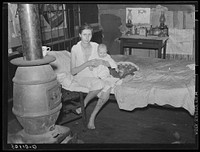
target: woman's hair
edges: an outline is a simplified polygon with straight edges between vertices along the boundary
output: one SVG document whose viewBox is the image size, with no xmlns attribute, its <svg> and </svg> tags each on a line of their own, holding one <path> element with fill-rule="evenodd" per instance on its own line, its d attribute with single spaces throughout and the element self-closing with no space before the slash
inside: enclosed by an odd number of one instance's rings
<svg viewBox="0 0 200 152">
<path fill-rule="evenodd" d="M 83 30 L 88 29 L 92 31 L 93 34 L 93 28 L 88 24 L 86 23 L 80 27 L 79 30 L 80 35 L 81 34 Z"/>
</svg>

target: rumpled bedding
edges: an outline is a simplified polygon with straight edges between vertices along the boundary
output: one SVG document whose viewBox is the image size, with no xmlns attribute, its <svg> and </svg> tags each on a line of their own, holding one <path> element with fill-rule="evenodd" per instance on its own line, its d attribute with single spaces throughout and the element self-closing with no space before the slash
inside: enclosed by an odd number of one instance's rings
<svg viewBox="0 0 200 152">
<path fill-rule="evenodd" d="M 73 77 L 70 72 L 70 61 L 71 55 L 70 57 L 70 52 L 66 51 L 67 50 L 64 50 L 60 51 L 51 51 L 46 55 L 50 55 L 56 57 L 56 59 L 55 61 L 50 63 L 50 64 L 54 70 L 57 76 L 57 78 L 58 82 L 62 85 L 62 89 L 63 88 L 70 91 L 76 91 L 86 92 L 90 91 L 86 88 L 81 87 L 76 83 L 73 81 Z"/>
<path fill-rule="evenodd" d="M 50 55 L 55 57 L 56 59 L 55 61 L 50 63 L 50 64 L 54 70 L 57 76 L 57 77 L 58 82 L 62 85 L 62 89 L 63 88 L 70 91 L 74 91 L 87 93 L 89 92 L 88 88 L 85 88 L 81 86 L 75 81 L 74 81 L 73 77 L 70 72 L 70 52 L 66 51 L 67 50 L 64 50 L 60 51 L 51 51 L 46 55 Z M 116 85 L 120 85 L 122 83 L 120 79 L 117 83 L 116 81 Z M 111 94 L 114 94 L 114 86 L 111 90 Z"/>
<path fill-rule="evenodd" d="M 195 93 L 195 73 L 194 64 L 190 61 L 185 61 L 167 60 L 155 58 L 145 58 L 130 56 L 123 56 L 117 55 L 112 57 L 117 61 L 121 60 L 126 61 L 134 62 L 135 64 L 139 66 L 140 70 L 136 72 L 134 76 L 125 82 L 125 80 L 122 84 L 115 87 L 114 92 L 116 99 L 120 109 L 131 111 L 137 108 L 145 107 L 149 104 L 156 104 L 161 106 L 166 105 L 170 105 L 174 107 L 180 107 L 184 108 L 192 115 L 194 115 L 195 109 L 194 105 Z"/>
<path fill-rule="evenodd" d="M 145 58 L 132 56 L 122 55 L 112 55 L 113 59 L 117 62 L 132 62 L 139 67 L 139 70 L 135 72 L 134 76 L 128 76 L 122 79 L 121 83 L 117 83 L 112 89 L 111 93 L 115 95 L 119 108 L 124 110 L 131 111 L 137 108 L 141 108 L 146 106 L 149 104 L 156 104 L 161 106 L 166 105 L 170 105 L 174 107 L 181 107 L 185 109 L 192 115 L 194 115 L 195 109 L 194 105 L 195 91 L 195 69 L 194 62 L 190 61 L 185 61 L 167 60 L 155 58 Z M 47 55 L 52 55 L 56 57 L 56 61 L 50 64 L 58 67 L 53 69 L 56 71 L 58 81 L 59 81 L 64 89 L 72 91 L 78 91 L 87 93 L 88 89 L 81 87 L 73 81 L 73 77 L 70 73 L 70 53 L 67 51 L 52 51 Z"/>
</svg>

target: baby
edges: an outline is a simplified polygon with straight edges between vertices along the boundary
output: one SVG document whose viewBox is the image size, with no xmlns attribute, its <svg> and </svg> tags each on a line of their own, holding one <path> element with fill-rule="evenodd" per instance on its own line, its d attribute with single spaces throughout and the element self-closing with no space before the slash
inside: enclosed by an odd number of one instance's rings
<svg viewBox="0 0 200 152">
<path fill-rule="evenodd" d="M 114 86 L 114 84 L 120 79 L 118 78 L 114 78 L 110 73 L 110 71 L 108 67 L 103 65 L 99 65 L 98 67 L 89 67 L 89 68 L 92 72 L 95 77 L 105 80 L 107 85 L 109 85 L 105 88 L 109 89 L 110 87 Z M 107 48 L 105 44 L 99 44 L 98 49 L 98 59 L 102 59 L 103 60 L 108 61 L 111 67 L 111 69 L 115 69 L 115 71 L 118 71 L 118 68 L 116 63 L 111 57 L 108 53 L 107 55 Z"/>
<path fill-rule="evenodd" d="M 97 52 L 98 52 L 98 59 L 102 59 L 103 60 L 108 61 L 112 69 L 116 69 L 114 70 L 118 71 L 117 65 L 115 61 L 113 60 L 109 54 L 107 54 L 107 48 L 105 44 L 99 44 Z M 108 67 L 103 65 L 99 65 L 98 67 L 89 67 L 90 70 L 93 71 L 93 75 L 96 77 L 103 79 L 111 76 L 110 73 L 110 72 Z"/>
</svg>

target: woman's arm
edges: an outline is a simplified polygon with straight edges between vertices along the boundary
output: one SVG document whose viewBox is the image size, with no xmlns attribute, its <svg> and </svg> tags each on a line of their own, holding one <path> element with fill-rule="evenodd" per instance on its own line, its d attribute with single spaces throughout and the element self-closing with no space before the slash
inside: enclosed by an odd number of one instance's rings
<svg viewBox="0 0 200 152">
<path fill-rule="evenodd" d="M 74 66 L 75 67 L 71 66 L 71 74 L 74 75 L 75 75 L 87 67 L 88 67 L 88 65 L 86 61 L 85 63 L 84 63 L 81 65 L 76 67 Z"/>
<path fill-rule="evenodd" d="M 71 66 L 70 71 L 72 75 L 74 75 L 78 73 L 86 68 L 91 66 L 95 67 L 99 66 L 102 62 L 101 60 L 97 59 L 95 59 L 87 61 L 81 65 L 80 66 L 76 66 L 76 60 L 78 60 L 76 57 L 76 55 L 73 50 L 72 48 L 71 55 L 71 64 L 70 68 Z"/>
</svg>

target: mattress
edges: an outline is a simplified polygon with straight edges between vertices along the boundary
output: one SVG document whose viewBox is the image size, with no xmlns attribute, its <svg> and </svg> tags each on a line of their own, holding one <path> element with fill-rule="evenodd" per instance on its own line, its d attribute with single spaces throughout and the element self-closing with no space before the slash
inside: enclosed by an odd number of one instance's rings
<svg viewBox="0 0 200 152">
<path fill-rule="evenodd" d="M 187 110 L 191 115 L 194 115 L 195 109 L 194 98 L 195 100 L 195 65 L 193 61 L 177 60 L 169 60 L 157 58 L 139 57 L 135 56 L 121 55 L 112 55 L 112 58 L 117 62 L 131 62 L 136 65 L 138 70 L 134 72 L 134 74 L 121 79 L 121 83 L 118 83 L 112 88 L 111 93 L 115 95 L 115 98 L 120 109 L 131 111 L 137 108 L 141 108 L 145 107 L 150 104 L 154 104 L 162 106 L 164 105 L 168 105 L 179 108 L 183 108 Z M 87 93 L 89 89 L 81 87 L 73 80 L 73 76 L 69 73 L 70 63 L 70 53 L 66 51 L 59 51 L 52 54 L 52 50 L 50 55 L 54 55 L 56 58 L 56 62 L 52 63 L 52 65 L 59 64 L 60 70 L 56 68 L 57 78 L 63 88 L 70 91 L 74 91 Z"/>
</svg>

